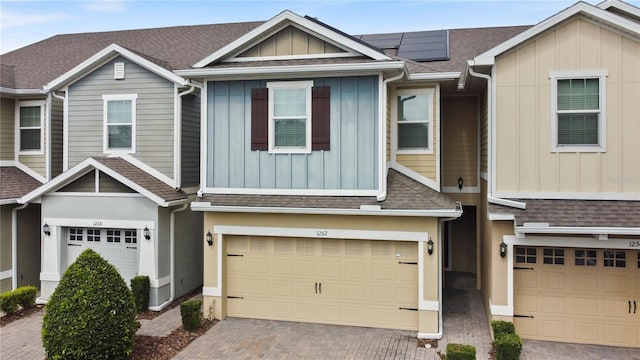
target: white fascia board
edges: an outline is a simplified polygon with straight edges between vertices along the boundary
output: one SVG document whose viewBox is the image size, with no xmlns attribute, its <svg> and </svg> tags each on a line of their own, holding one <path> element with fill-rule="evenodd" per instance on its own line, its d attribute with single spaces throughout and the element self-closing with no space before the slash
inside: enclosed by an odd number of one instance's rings
<svg viewBox="0 0 640 360">
<path fill-rule="evenodd" d="M 45 85 L 44 90 L 49 91 L 54 90 L 62 86 L 80 76 L 88 70 L 92 69 L 95 65 L 118 55 L 122 56 L 148 70 L 170 81 L 183 86 L 188 84 L 188 80 L 179 76 L 172 72 L 116 44 L 111 44 L 99 52 L 84 61 L 72 69 Z"/>
<path fill-rule="evenodd" d="M 28 175 L 40 182 L 44 184 L 47 180 L 46 178 L 32 169 L 20 162 L 16 161 L 15 160 L 15 164 L 10 166 L 14 166 Z"/>
<path fill-rule="evenodd" d="M 484 65 L 493 65 L 495 61 L 495 57 L 532 38 L 577 14 L 582 14 L 586 16 L 603 22 L 611 25 L 615 27 L 636 35 L 640 35 L 640 24 L 635 23 L 620 16 L 583 2 L 579 2 L 548 18 L 527 30 L 489 50 L 475 57 L 473 65 L 477 66 Z"/>
<path fill-rule="evenodd" d="M 47 92 L 42 89 L 17 89 L 2 87 L 0 87 L 0 94 L 15 95 L 41 95 L 46 93 Z"/>
<path fill-rule="evenodd" d="M 604 227 L 563 227 L 549 226 L 551 227 L 543 226 L 516 226 L 516 232 L 522 234 L 567 234 L 590 235 L 606 234 L 609 235 L 633 235 L 635 236 L 640 235 L 640 228 Z"/>
<path fill-rule="evenodd" d="M 507 221 L 511 221 L 515 220 L 515 218 L 514 214 L 500 213 L 488 213 L 488 220 L 495 221 L 502 221 L 506 220 Z"/>
<path fill-rule="evenodd" d="M 487 195 L 487 200 L 489 203 L 520 209 L 525 210 L 526 208 L 526 203 L 497 197 Z"/>
<path fill-rule="evenodd" d="M 49 192 L 56 190 L 65 185 L 79 178 L 89 172 L 93 168 L 101 171 L 146 197 L 155 203 L 159 206 L 167 207 L 167 202 L 163 199 L 125 177 L 114 171 L 96 160 L 92 158 L 88 158 L 54 179 L 20 198 L 20 203 L 25 203 L 42 196 Z"/>
<path fill-rule="evenodd" d="M 408 80 L 454 80 L 459 78 L 462 72 L 439 72 L 437 73 L 412 73 L 407 76 Z"/>
<path fill-rule="evenodd" d="M 298 65 L 280 66 L 242 67 L 208 68 L 204 68 L 176 70 L 175 73 L 182 76 L 189 77 L 226 76 L 235 75 L 258 75 L 281 74 L 294 74 L 319 72 L 317 73 L 335 72 L 381 71 L 388 70 L 403 70 L 405 66 L 404 62 L 400 61 L 385 61 L 383 62 L 373 62 L 357 63 L 335 64 Z"/>
<path fill-rule="evenodd" d="M 631 192 L 625 193 L 609 193 L 583 192 L 585 193 L 577 192 L 506 192 L 500 191 L 493 194 L 494 196 L 502 198 L 536 199 L 572 200 L 594 200 L 617 201 L 640 201 L 640 193 L 635 193 Z"/>
<path fill-rule="evenodd" d="M 19 202 L 17 198 L 11 198 L 7 199 L 0 199 L 0 205 L 7 205 L 14 204 L 18 204 Z"/>
<path fill-rule="evenodd" d="M 640 17 L 640 8 L 634 6 L 624 2 L 617 0 L 607 0 L 595 5 L 601 9 L 606 10 L 612 7 L 635 16 Z"/>
<path fill-rule="evenodd" d="M 283 207 L 258 207 L 236 206 L 220 206 L 210 205 L 209 203 L 196 201 L 191 203 L 191 211 L 217 212 L 246 213 L 267 213 L 290 214 L 304 214 L 327 215 L 350 215 L 373 216 L 400 216 L 423 217 L 460 217 L 463 211 L 457 210 L 388 210 L 384 209 L 380 210 L 356 209 L 320 208 L 305 208 Z"/>
<path fill-rule="evenodd" d="M 298 15 L 288 10 L 285 10 L 271 19 L 210 55 L 193 65 L 194 68 L 202 68 L 212 63 L 232 54 L 257 39 L 262 37 L 285 22 L 290 22 L 298 25 L 297 27 L 308 30 L 334 42 L 341 44 L 346 47 L 371 58 L 375 60 L 389 60 L 389 57 L 348 37 Z"/>
</svg>

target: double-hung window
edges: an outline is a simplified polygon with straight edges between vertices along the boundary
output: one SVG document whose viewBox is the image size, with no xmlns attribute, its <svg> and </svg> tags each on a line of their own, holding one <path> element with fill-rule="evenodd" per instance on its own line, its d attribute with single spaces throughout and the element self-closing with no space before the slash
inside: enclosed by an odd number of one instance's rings
<svg viewBox="0 0 640 360">
<path fill-rule="evenodd" d="M 553 151 L 588 152 L 596 152 L 605 151 L 605 116 L 604 107 L 605 83 L 606 71 L 592 71 L 586 72 L 572 71 L 570 72 L 555 72 L 550 74 L 553 88 L 552 95 L 552 106 L 554 125 L 552 130 L 553 146 Z"/>
<path fill-rule="evenodd" d="M 22 101 L 18 103 L 17 120 L 18 124 L 18 149 L 20 154 L 41 154 L 43 150 L 44 101 Z"/>
<path fill-rule="evenodd" d="M 104 109 L 104 153 L 118 152 L 135 153 L 136 104 L 137 94 L 103 95 Z"/>
<path fill-rule="evenodd" d="M 396 133 L 395 140 L 398 153 L 433 153 L 433 103 L 434 89 L 404 89 L 397 91 L 397 96 L 395 100 L 396 124 Z"/>
<path fill-rule="evenodd" d="M 266 84 L 269 92 L 269 151 L 276 153 L 280 152 L 293 153 L 307 153 L 311 152 L 311 89 L 313 85 L 313 81 L 294 81 L 290 82 L 270 82 Z"/>
</svg>

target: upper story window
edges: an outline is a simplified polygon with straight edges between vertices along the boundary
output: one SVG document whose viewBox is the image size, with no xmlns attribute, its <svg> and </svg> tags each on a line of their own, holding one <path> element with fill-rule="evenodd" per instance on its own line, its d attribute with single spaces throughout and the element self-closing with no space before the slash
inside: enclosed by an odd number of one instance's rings
<svg viewBox="0 0 640 360">
<path fill-rule="evenodd" d="M 104 152 L 106 153 L 122 151 L 128 153 L 135 153 L 136 107 L 137 94 L 123 94 L 121 95 L 103 95 L 104 107 Z"/>
<path fill-rule="evenodd" d="M 433 89 L 406 89 L 397 91 L 397 96 L 395 105 L 396 109 L 396 144 L 398 153 L 433 153 Z"/>
<path fill-rule="evenodd" d="M 591 71 L 587 72 L 575 71 L 568 72 L 555 72 L 550 74 L 553 88 L 552 104 L 554 124 L 553 131 L 554 145 L 554 151 L 587 152 L 596 152 L 605 151 L 605 113 L 604 109 L 605 97 L 606 71 Z"/>
<path fill-rule="evenodd" d="M 19 153 L 26 154 L 42 154 L 43 150 L 44 101 L 21 101 L 18 104 L 17 118 L 18 116 L 18 145 Z"/>
<path fill-rule="evenodd" d="M 330 150 L 330 87 L 313 87 L 313 81 L 287 81 L 285 82 L 268 82 L 266 88 L 252 88 L 251 139 L 251 150 L 267 150 L 271 153 L 309 153 L 313 150 Z"/>
</svg>

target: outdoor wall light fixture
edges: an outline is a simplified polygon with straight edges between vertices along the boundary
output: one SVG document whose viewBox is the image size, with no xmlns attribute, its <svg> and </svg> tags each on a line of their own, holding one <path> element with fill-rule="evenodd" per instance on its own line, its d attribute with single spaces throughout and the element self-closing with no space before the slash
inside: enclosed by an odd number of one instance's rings
<svg viewBox="0 0 640 360">
<path fill-rule="evenodd" d="M 427 250 L 429 255 L 432 255 L 433 253 L 434 247 L 434 243 L 430 238 L 427 243 Z"/>
<path fill-rule="evenodd" d="M 463 186 L 464 181 L 462 177 L 460 176 L 457 181 L 458 187 L 461 190 Z"/>
<path fill-rule="evenodd" d="M 51 234 L 49 225 L 46 222 L 43 226 L 43 233 L 47 236 L 49 236 Z"/>
<path fill-rule="evenodd" d="M 212 246 L 213 244 L 213 237 L 211 232 L 209 230 L 206 235 L 206 240 L 209 246 Z"/>
<path fill-rule="evenodd" d="M 150 240 L 150 232 L 147 226 L 146 225 L 143 231 L 143 234 L 146 240 Z"/>
<path fill-rule="evenodd" d="M 507 245 L 506 245 L 503 240 L 499 245 L 500 249 L 500 255 L 503 259 L 506 255 L 507 249 Z"/>
</svg>

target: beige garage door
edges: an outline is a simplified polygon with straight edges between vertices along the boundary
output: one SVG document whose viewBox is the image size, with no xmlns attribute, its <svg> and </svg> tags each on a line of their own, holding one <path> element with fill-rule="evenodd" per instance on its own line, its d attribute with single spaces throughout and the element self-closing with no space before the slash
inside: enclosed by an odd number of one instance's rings
<svg viewBox="0 0 640 360">
<path fill-rule="evenodd" d="M 417 255 L 417 242 L 372 241 L 324 239 L 250 237 L 225 237 L 227 250 L 226 262 L 227 316 L 241 317 L 400 329 L 417 330 Z"/>
<path fill-rule="evenodd" d="M 640 252 L 627 250 L 523 247 L 516 247 L 514 267 L 514 321 L 517 331 L 523 338 L 632 347 L 640 347 Z"/>
</svg>

